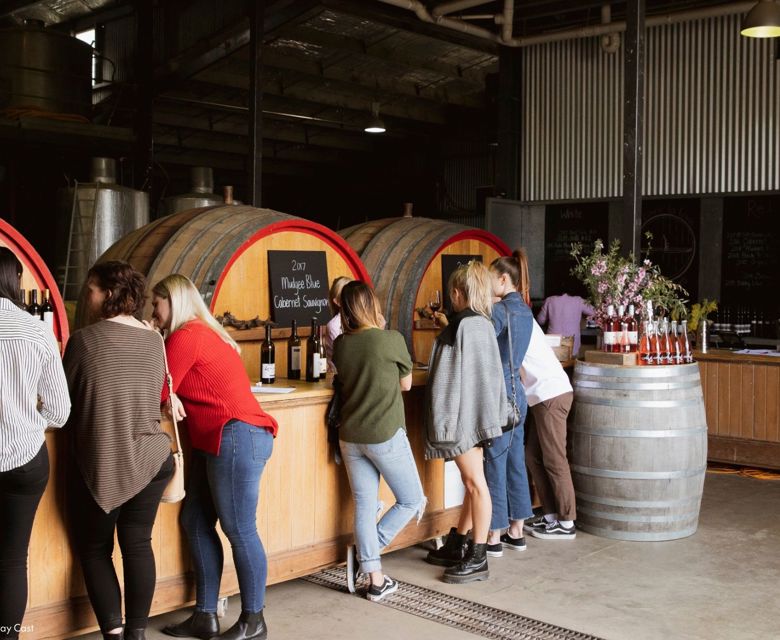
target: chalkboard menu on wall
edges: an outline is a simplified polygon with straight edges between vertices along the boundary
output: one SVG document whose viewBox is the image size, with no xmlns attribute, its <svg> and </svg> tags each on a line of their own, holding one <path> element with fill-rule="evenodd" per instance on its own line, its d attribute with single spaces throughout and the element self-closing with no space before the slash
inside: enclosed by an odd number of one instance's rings
<svg viewBox="0 0 780 640">
<path fill-rule="evenodd" d="M 608 203 L 577 203 L 575 204 L 551 205 L 546 208 L 545 219 L 545 296 L 567 293 L 573 295 L 587 296 L 587 291 L 580 281 L 569 274 L 575 263 L 570 254 L 572 243 L 580 243 L 583 247 L 583 251 L 589 253 L 597 239 L 603 240 L 605 245 L 609 243 L 608 232 Z"/>
<path fill-rule="evenodd" d="M 484 258 L 480 255 L 449 255 L 441 254 L 442 287 L 443 305 L 445 310 L 451 311 L 448 287 L 449 279 L 451 275 L 459 266 L 468 264 L 472 260 L 482 262 Z"/>
<path fill-rule="evenodd" d="M 699 238 L 700 200 L 696 198 L 662 199 L 644 200 L 642 206 L 642 251 L 647 251 L 648 243 L 644 232 L 652 233 L 652 238 L 649 243 L 651 261 L 659 266 L 663 275 L 684 287 L 688 292 L 690 300 L 698 301 L 699 257 L 698 242 Z"/>
<path fill-rule="evenodd" d="M 329 284 L 325 251 L 281 251 L 269 250 L 267 254 L 271 296 L 271 307 L 274 321 L 281 327 L 289 327 L 294 318 L 300 326 L 308 325 L 312 318 L 317 318 L 320 323 L 324 323 L 331 319 L 331 315 L 328 303 Z"/>
<path fill-rule="evenodd" d="M 778 230 L 780 215 L 780 196 L 748 196 L 724 198 L 722 281 L 721 297 L 724 304 L 759 306 L 776 303 L 780 278 L 780 242 Z"/>
</svg>

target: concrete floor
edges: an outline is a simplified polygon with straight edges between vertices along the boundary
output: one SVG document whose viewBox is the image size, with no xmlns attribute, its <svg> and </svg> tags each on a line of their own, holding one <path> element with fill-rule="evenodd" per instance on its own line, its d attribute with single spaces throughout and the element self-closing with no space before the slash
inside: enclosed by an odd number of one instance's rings
<svg viewBox="0 0 780 640">
<path fill-rule="evenodd" d="M 657 543 L 617 542 L 579 532 L 574 542 L 552 542 L 529 538 L 527 552 L 505 553 L 503 558 L 490 560 L 491 580 L 470 585 L 446 585 L 439 580 L 440 570 L 422 562 L 422 548 L 407 549 L 385 556 L 385 572 L 401 580 L 611 640 L 705 640 L 776 639 L 780 637 L 780 481 L 763 481 L 727 475 L 707 474 L 699 531 L 692 537 L 678 541 Z M 298 580 L 268 588 L 266 616 L 271 640 L 358 638 L 418 640 L 444 638 L 455 640 L 475 636 L 352 596 Z M 168 638 L 156 631 L 169 621 L 184 619 L 186 610 L 153 618 L 147 636 L 149 640 Z M 222 629 L 230 627 L 240 611 L 240 602 L 232 597 Z M 83 636 L 84 640 L 99 639 L 99 634 Z"/>
</svg>

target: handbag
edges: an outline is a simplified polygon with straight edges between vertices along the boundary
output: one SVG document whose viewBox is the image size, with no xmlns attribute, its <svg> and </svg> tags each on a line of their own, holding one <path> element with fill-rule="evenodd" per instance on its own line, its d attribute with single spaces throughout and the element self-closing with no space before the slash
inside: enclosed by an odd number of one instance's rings
<svg viewBox="0 0 780 640">
<path fill-rule="evenodd" d="M 172 399 L 174 395 L 172 377 L 169 370 L 164 342 L 163 343 L 163 355 L 164 359 L 166 384 L 169 392 L 169 403 L 171 403 L 171 418 L 173 423 L 174 429 L 176 449 L 172 454 L 174 465 L 173 473 L 162 495 L 161 502 L 166 503 L 175 503 L 181 501 L 185 496 L 184 469 L 184 462 L 179 433 L 177 418 L 173 410 Z"/>
<path fill-rule="evenodd" d="M 503 430 L 508 431 L 513 429 L 521 422 L 522 416 L 516 400 L 515 369 L 513 359 L 513 348 L 511 326 L 511 316 L 507 310 L 507 326 L 509 349 L 510 369 L 511 391 L 511 398 L 507 398 L 507 406 L 506 410 L 507 414 L 506 424 Z"/>
</svg>

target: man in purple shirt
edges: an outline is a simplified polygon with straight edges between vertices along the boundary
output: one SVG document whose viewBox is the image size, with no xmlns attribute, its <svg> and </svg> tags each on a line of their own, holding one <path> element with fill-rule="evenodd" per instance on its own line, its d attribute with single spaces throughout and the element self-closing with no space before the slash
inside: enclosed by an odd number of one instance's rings
<svg viewBox="0 0 780 640">
<path fill-rule="evenodd" d="M 572 353 L 575 358 L 580 350 L 580 325 L 583 316 L 589 316 L 595 314 L 595 310 L 580 297 L 563 294 L 546 298 L 536 320 L 541 325 L 548 323 L 547 332 L 564 336 L 573 336 L 574 340 Z"/>
</svg>

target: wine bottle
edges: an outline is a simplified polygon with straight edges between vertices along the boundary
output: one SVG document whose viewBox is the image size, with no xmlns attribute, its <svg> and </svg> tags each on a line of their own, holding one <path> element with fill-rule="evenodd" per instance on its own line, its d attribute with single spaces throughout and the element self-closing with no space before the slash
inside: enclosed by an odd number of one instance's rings
<svg viewBox="0 0 780 640">
<path fill-rule="evenodd" d="M 607 352 L 611 352 L 615 351 L 618 344 L 618 327 L 616 327 L 616 320 L 614 316 L 615 311 L 613 305 L 608 305 L 607 312 L 607 317 L 603 334 L 603 351 Z"/>
<path fill-rule="evenodd" d="M 38 291 L 34 289 L 30 291 L 30 303 L 27 308 L 27 311 L 32 315 L 40 319 L 40 307 L 38 304 Z"/>
<path fill-rule="evenodd" d="M 24 311 L 28 311 L 27 302 L 26 292 L 24 289 L 20 289 L 20 293 L 18 303 L 19 308 Z"/>
<path fill-rule="evenodd" d="M 624 321 L 625 322 L 621 322 L 621 329 L 619 343 L 619 348 L 621 353 L 631 353 L 631 346 L 629 340 L 628 323 Z"/>
<path fill-rule="evenodd" d="M 50 298 L 50 290 L 45 288 L 43 296 L 43 303 L 40 308 L 40 318 L 53 332 L 54 324 L 54 310 Z"/>
<path fill-rule="evenodd" d="M 678 323 L 674 319 L 671 323 L 671 330 L 672 334 L 671 339 L 671 347 L 670 362 L 674 364 L 682 364 L 684 363 L 680 341 L 680 336 L 678 332 Z"/>
<path fill-rule="evenodd" d="M 327 359 L 326 355 L 325 344 L 322 333 L 325 328 L 324 326 L 320 326 L 320 330 L 318 336 L 319 343 L 320 365 L 320 378 L 323 379 L 327 376 Z"/>
<path fill-rule="evenodd" d="M 683 359 L 685 363 L 692 363 L 693 359 L 687 330 L 687 320 L 682 320 L 681 325 L 681 348 Z"/>
<path fill-rule="evenodd" d="M 269 322 L 265 327 L 265 339 L 262 344 L 261 349 L 261 382 L 264 384 L 273 384 L 275 381 L 276 366 L 275 368 L 275 347 L 271 335 L 271 326 Z"/>
<path fill-rule="evenodd" d="M 306 345 L 306 380 L 309 382 L 317 382 L 320 378 L 320 371 L 318 329 L 317 319 L 313 317 L 311 325 L 311 332 Z"/>
<path fill-rule="evenodd" d="M 630 304 L 628 310 L 628 314 L 626 315 L 626 319 L 628 334 L 630 349 L 631 352 L 636 352 L 638 348 L 638 326 L 635 313 L 635 308 L 633 304 Z"/>
<path fill-rule="evenodd" d="M 639 350 L 638 364 L 643 365 L 652 365 L 653 363 L 652 322 L 646 321 L 644 325 L 644 330 L 639 345 L 638 352 Z"/>
<path fill-rule="evenodd" d="M 287 343 L 287 356 L 288 366 L 287 375 L 288 379 L 300 379 L 301 375 L 301 341 L 297 334 L 297 324 L 295 320 L 292 320 L 291 329 L 291 335 Z"/>
</svg>

